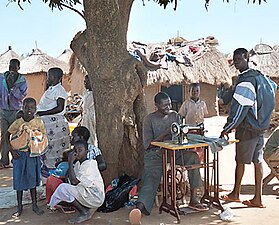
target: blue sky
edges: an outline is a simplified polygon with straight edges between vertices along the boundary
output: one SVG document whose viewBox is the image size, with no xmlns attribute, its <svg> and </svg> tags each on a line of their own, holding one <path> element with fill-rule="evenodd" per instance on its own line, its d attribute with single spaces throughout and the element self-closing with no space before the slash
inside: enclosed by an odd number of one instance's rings
<svg viewBox="0 0 279 225">
<path fill-rule="evenodd" d="M 269 2 L 261 5 L 255 4 L 247 4 L 247 0 L 230 0 L 230 3 L 223 3 L 223 0 L 211 0 L 208 13 L 204 7 L 204 0 L 182 0 L 178 1 L 178 9 L 174 12 L 173 5 L 169 5 L 166 10 L 161 7 L 152 1 L 145 0 L 145 5 L 144 7 L 141 0 L 135 0 L 131 13 L 128 34 L 128 40 L 147 42 L 161 42 L 177 36 L 177 34 L 189 40 L 193 40 L 210 35 L 215 36 L 219 41 L 219 50 L 225 53 L 230 53 L 236 48 L 241 47 L 245 47 L 249 49 L 260 42 L 272 45 L 279 44 L 279 13 L 277 12 L 279 8 L 279 0 L 266 0 Z M 0 26 L 1 30 L 0 41 L 0 53 L 5 52 L 10 44 L 18 54 L 29 53 L 36 46 L 50 55 L 56 57 L 63 52 L 64 49 L 69 47 L 70 42 L 75 34 L 79 31 L 85 29 L 85 23 L 81 17 L 72 11 L 66 10 L 62 11 L 56 10 L 52 11 L 40 0 L 33 0 L 32 4 L 24 3 L 24 12 L 14 3 L 7 5 L 8 0 L 0 0 Z"/>
</svg>

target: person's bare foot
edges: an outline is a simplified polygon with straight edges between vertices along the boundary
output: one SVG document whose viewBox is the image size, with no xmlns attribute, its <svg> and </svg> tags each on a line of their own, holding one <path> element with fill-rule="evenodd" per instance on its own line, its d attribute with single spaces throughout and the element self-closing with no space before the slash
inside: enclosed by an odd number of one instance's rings
<svg viewBox="0 0 279 225">
<path fill-rule="evenodd" d="M 137 208 L 136 208 L 132 210 L 131 211 L 129 215 L 129 220 L 131 225 L 141 225 L 141 216 L 142 218 L 141 210 Z"/>
<path fill-rule="evenodd" d="M 72 219 L 68 220 L 68 223 L 72 224 L 76 224 L 81 223 L 88 220 L 92 218 L 93 215 L 96 210 L 90 209 L 84 214 L 80 214 L 76 217 Z"/>
<path fill-rule="evenodd" d="M 32 208 L 33 212 L 34 212 L 38 215 L 40 215 L 44 214 L 44 210 L 41 209 L 37 206 L 33 206 Z"/>
<path fill-rule="evenodd" d="M 237 200 L 241 201 L 238 199 L 240 199 L 238 194 L 236 194 L 233 192 L 230 193 L 226 195 L 228 199 L 234 200 L 238 201 Z"/>
</svg>

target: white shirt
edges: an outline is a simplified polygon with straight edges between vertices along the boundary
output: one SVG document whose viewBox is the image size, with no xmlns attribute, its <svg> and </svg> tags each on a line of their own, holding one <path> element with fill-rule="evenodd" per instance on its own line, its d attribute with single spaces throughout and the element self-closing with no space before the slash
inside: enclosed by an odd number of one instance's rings
<svg viewBox="0 0 279 225">
<path fill-rule="evenodd" d="M 50 110 L 56 107 L 58 98 L 61 98 L 67 100 L 68 96 L 64 88 L 61 83 L 56 84 L 58 85 L 52 86 L 51 86 L 46 90 L 41 98 L 39 103 L 37 107 L 37 111 L 45 111 Z M 62 112 L 55 114 L 58 115 L 64 115 L 66 110 L 66 103 L 65 101 L 64 109 Z"/>
</svg>

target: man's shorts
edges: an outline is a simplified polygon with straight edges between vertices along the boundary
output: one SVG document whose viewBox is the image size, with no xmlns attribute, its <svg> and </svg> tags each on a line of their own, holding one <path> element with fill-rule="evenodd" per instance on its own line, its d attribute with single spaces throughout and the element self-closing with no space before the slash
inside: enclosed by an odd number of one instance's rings
<svg viewBox="0 0 279 225">
<path fill-rule="evenodd" d="M 237 163 L 250 164 L 252 163 L 250 162 L 257 163 L 262 163 L 263 161 L 263 153 L 264 139 L 263 134 L 259 134 L 255 135 L 254 132 L 252 135 L 250 131 L 244 130 L 237 130 L 236 137 L 236 139 L 240 140 L 236 145 L 236 155 L 235 159 Z"/>
</svg>

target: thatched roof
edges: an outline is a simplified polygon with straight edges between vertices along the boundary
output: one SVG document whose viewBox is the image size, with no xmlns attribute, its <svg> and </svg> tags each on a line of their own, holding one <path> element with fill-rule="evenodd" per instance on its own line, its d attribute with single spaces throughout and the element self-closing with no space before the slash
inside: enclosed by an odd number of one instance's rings
<svg viewBox="0 0 279 225">
<path fill-rule="evenodd" d="M 0 73 L 2 73 L 8 70 L 9 65 L 9 61 L 13 58 L 17 58 L 17 59 L 21 60 L 21 58 L 18 54 L 13 51 L 11 46 L 9 46 L 7 51 L 2 54 L 0 54 Z"/>
<path fill-rule="evenodd" d="M 70 49 L 66 49 L 61 53 L 63 54 L 60 54 L 57 58 L 57 59 L 62 61 L 66 63 L 70 63 L 70 59 L 73 53 L 74 52 Z"/>
<path fill-rule="evenodd" d="M 171 54 L 175 54 L 178 60 L 179 58 L 179 62 L 170 60 L 167 60 L 167 66 L 161 66 L 161 68 L 154 70 L 148 70 L 147 85 L 151 85 L 157 83 L 168 85 L 184 83 L 194 83 L 192 82 L 207 83 L 213 85 L 218 85 L 222 83 L 231 83 L 231 78 L 232 76 L 226 57 L 214 47 L 218 42 L 214 37 L 210 36 L 207 38 L 202 38 L 195 41 L 187 41 L 183 42 L 180 46 L 171 46 L 172 48 L 167 44 L 161 44 L 161 49 L 165 49 L 166 52 L 169 49 L 175 49 Z M 148 47 L 153 50 L 160 46 L 158 44 L 152 47 L 148 46 Z M 147 50 L 146 56 L 150 55 Z"/>
<path fill-rule="evenodd" d="M 273 48 L 275 51 L 279 51 L 279 44 L 275 45 L 274 44 Z"/>
<path fill-rule="evenodd" d="M 42 51 L 38 49 L 34 49 L 32 53 L 21 62 L 21 67 L 20 72 L 24 74 L 30 74 L 43 72 L 47 72 L 49 68 L 55 67 L 59 67 L 63 70 L 65 74 L 69 74 L 69 64 L 66 63 L 58 59 L 52 57 L 48 55 Z"/>
<path fill-rule="evenodd" d="M 257 44 L 250 52 L 250 61 L 252 61 L 256 64 L 251 63 L 250 67 L 256 69 L 260 70 L 262 73 L 271 77 L 279 77 L 279 52 L 274 50 L 272 47 L 266 44 Z"/>
<path fill-rule="evenodd" d="M 176 64 L 175 62 L 171 62 L 168 69 L 159 69 L 155 71 L 149 71 L 147 85 L 151 85 L 157 83 L 170 84 L 189 83 L 193 83 L 198 82 L 207 83 L 213 85 L 218 85 L 222 83 L 231 83 L 231 79 L 232 75 L 226 59 L 215 47 L 211 47 L 202 57 L 192 63 L 193 65 L 192 67 L 181 64 Z"/>
</svg>

